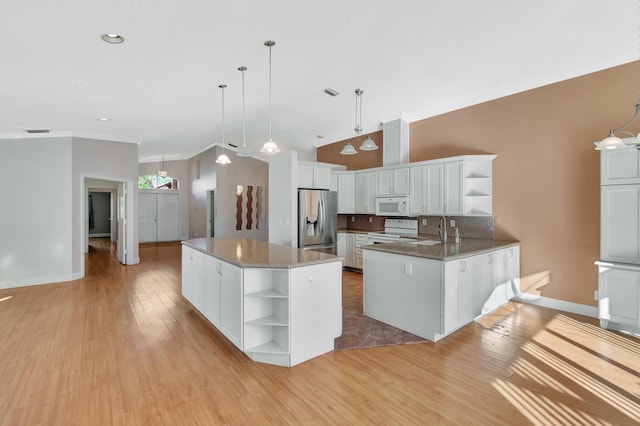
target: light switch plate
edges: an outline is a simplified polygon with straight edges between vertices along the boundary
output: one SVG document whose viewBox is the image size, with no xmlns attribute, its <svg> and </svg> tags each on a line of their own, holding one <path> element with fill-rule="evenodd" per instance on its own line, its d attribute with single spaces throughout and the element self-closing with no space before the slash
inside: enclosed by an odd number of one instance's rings
<svg viewBox="0 0 640 426">
<path fill-rule="evenodd" d="M 422 220 L 422 225 L 425 226 L 427 225 L 427 220 L 428 219 L 424 218 Z"/>
<path fill-rule="evenodd" d="M 451 227 L 455 227 L 455 219 L 451 219 L 450 221 L 450 225 Z"/>
</svg>

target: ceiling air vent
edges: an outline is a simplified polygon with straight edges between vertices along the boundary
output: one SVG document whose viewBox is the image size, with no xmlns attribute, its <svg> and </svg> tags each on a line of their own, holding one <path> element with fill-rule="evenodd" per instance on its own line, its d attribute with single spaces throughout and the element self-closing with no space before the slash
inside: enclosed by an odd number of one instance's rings
<svg viewBox="0 0 640 426">
<path fill-rule="evenodd" d="M 51 131 L 48 129 L 26 129 L 26 132 L 32 134 L 44 133 L 48 133 Z"/>
<path fill-rule="evenodd" d="M 330 88 L 326 88 L 325 90 L 324 88 L 324 92 L 329 95 L 333 97 L 334 97 L 340 94 L 335 90 Z"/>
</svg>

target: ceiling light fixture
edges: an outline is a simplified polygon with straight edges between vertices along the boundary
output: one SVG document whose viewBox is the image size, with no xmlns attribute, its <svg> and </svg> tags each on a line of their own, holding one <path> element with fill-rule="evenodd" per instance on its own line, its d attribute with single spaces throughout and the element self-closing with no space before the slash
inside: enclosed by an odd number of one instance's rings
<svg viewBox="0 0 640 426">
<path fill-rule="evenodd" d="M 355 124 L 356 140 L 362 133 L 362 128 L 361 124 L 362 120 L 362 99 L 363 89 L 355 89 L 356 98 L 355 119 Z M 376 150 L 379 148 L 374 141 L 368 136 L 366 140 L 362 144 L 359 149 L 365 151 L 371 151 Z M 354 155 L 358 153 L 358 152 L 349 141 L 344 147 L 340 153 L 340 154 L 345 155 Z"/>
<path fill-rule="evenodd" d="M 225 153 L 225 141 L 224 122 L 225 124 L 224 117 L 224 89 L 227 87 L 224 83 L 218 86 L 222 91 L 222 145 L 223 151 L 214 162 L 222 165 L 230 164 L 231 162 L 229 158 Z"/>
<path fill-rule="evenodd" d="M 98 121 L 107 122 L 105 121 L 109 121 L 112 119 L 108 117 L 100 117 L 99 116 Z"/>
<path fill-rule="evenodd" d="M 242 66 L 237 69 L 242 72 L 242 109 L 243 131 L 243 142 L 241 147 L 237 150 L 236 155 L 240 157 L 249 157 L 251 154 L 246 144 L 246 127 L 245 104 L 245 72 L 248 67 Z"/>
<path fill-rule="evenodd" d="M 276 154 L 280 152 L 280 150 L 276 143 L 272 139 L 272 126 L 271 107 L 271 103 L 272 95 L 271 97 L 272 87 L 271 58 L 271 52 L 272 48 L 275 44 L 275 41 L 269 40 L 264 42 L 265 46 L 269 47 L 269 139 L 264 144 L 260 151 L 261 153 L 270 154 Z"/>
<path fill-rule="evenodd" d="M 124 38 L 121 36 L 117 34 L 111 33 L 106 33 L 101 36 L 101 39 L 106 42 L 112 44 L 120 44 L 124 42 Z"/>
<path fill-rule="evenodd" d="M 367 135 L 367 139 L 363 142 L 359 149 L 363 151 L 372 151 L 380 149 L 376 144 L 371 138 L 370 135 Z M 360 89 L 359 95 L 357 91 L 355 92 L 359 98 L 360 116 L 359 114 L 360 119 L 359 128 L 361 132 L 362 130 L 361 124 L 362 120 L 362 98 L 363 90 Z"/>
<path fill-rule="evenodd" d="M 163 178 L 168 176 L 168 172 L 165 170 L 164 157 L 163 155 L 162 157 L 162 167 L 161 169 L 158 173 L 159 176 L 163 177 Z"/>
</svg>

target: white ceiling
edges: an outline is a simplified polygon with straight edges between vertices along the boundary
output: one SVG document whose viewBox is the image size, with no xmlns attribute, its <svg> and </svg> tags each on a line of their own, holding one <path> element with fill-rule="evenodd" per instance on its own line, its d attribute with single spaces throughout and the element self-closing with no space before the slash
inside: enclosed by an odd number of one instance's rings
<svg viewBox="0 0 640 426">
<path fill-rule="evenodd" d="M 412 121 L 639 59 L 639 0 L 313 0 L 64 0 L 1 0 L 0 5 L 0 137 L 26 137 L 25 129 L 49 129 L 53 132 L 139 143 L 140 162 L 188 158 L 221 141 L 221 82 L 229 85 L 225 92 L 225 138 L 228 143 L 242 144 L 241 64 L 246 67 L 247 144 L 256 151 L 268 137 L 268 50 L 263 41 L 273 39 L 273 137 L 283 150 L 296 149 L 302 158 L 314 159 L 314 147 L 354 136 L 355 88 L 363 88 L 363 126 L 366 133 L 377 130 L 380 122 L 402 117 Z M 106 32 L 122 34 L 126 41 L 118 46 L 105 43 L 99 37 Z M 329 86 L 341 94 L 332 98 L 322 91 Z M 97 121 L 106 115 L 111 121 Z"/>
</svg>

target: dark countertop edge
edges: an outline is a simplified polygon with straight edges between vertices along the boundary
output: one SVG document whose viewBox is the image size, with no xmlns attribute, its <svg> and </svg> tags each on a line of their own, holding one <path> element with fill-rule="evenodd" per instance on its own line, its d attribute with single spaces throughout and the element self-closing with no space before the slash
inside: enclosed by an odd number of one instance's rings
<svg viewBox="0 0 640 426">
<path fill-rule="evenodd" d="M 331 258 L 314 260 L 314 261 L 299 262 L 295 264 L 272 264 L 258 263 L 240 262 L 236 259 L 229 258 L 211 252 L 189 242 L 193 240 L 183 240 L 181 244 L 198 251 L 204 254 L 224 261 L 241 268 L 281 269 L 292 269 L 300 267 L 322 264 L 335 262 L 339 261 L 344 263 L 344 257 L 334 256 Z M 263 243 L 281 247 L 288 248 L 288 246 L 281 246 L 276 244 L 260 241 Z"/>
<path fill-rule="evenodd" d="M 443 261 L 455 260 L 506 248 L 520 246 L 520 241 L 492 240 L 485 240 L 495 243 L 490 247 L 482 248 L 452 255 L 443 256 L 434 254 L 403 250 L 402 247 L 411 244 L 405 242 L 362 246 L 362 249 L 376 251 L 421 258 Z M 447 247 L 455 246 L 455 243 L 448 242 Z M 432 246 L 435 247 L 442 247 L 440 246 Z"/>
</svg>

